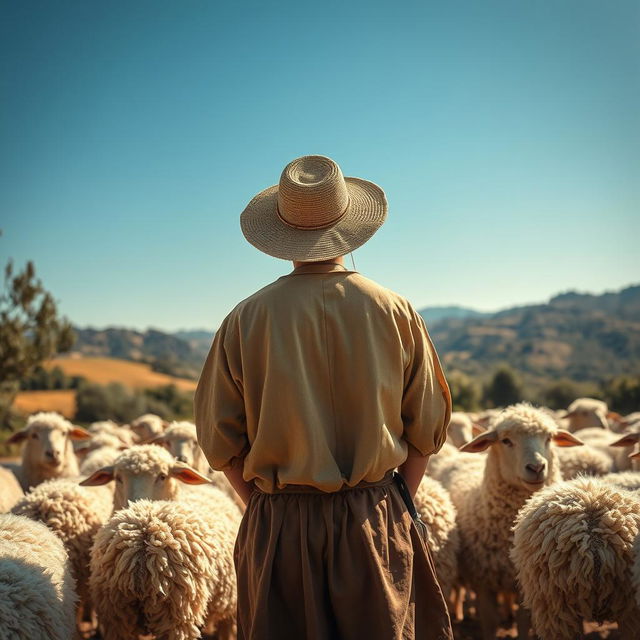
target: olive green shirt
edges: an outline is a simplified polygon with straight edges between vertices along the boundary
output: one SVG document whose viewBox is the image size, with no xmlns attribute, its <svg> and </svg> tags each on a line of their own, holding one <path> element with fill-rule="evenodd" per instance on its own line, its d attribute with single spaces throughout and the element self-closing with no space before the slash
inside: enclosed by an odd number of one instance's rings
<svg viewBox="0 0 640 640">
<path fill-rule="evenodd" d="M 423 455 L 435 453 L 444 443 L 451 410 L 449 390 L 436 353 L 421 317 L 403 297 L 340 265 L 306 264 L 272 283 L 239 304 L 223 321 L 204 365 L 195 396 L 195 416 L 199 443 L 213 469 L 228 470 L 237 458 L 244 457 L 244 479 L 268 493 L 289 484 L 301 484 L 332 492 L 365 481 L 375 482 L 405 461 L 409 443 Z"/>
</svg>

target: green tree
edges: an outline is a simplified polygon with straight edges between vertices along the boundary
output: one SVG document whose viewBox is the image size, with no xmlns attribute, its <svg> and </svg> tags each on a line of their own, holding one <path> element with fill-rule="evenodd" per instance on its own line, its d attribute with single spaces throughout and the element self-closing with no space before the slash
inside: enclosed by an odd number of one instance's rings
<svg viewBox="0 0 640 640">
<path fill-rule="evenodd" d="M 608 404 L 609 408 L 623 414 L 627 414 L 636 411 L 640 408 L 640 376 L 620 376 L 607 381 L 603 386 L 603 395 Z"/>
<path fill-rule="evenodd" d="M 4 287 L 0 299 L 0 429 L 13 429 L 11 407 L 19 389 L 21 380 L 32 375 L 38 365 L 57 353 L 68 351 L 73 344 L 75 337 L 70 323 L 65 319 L 59 317 L 55 300 L 36 277 L 34 264 L 30 261 L 22 271 L 14 272 L 13 262 L 9 261 L 5 269 Z"/>
<path fill-rule="evenodd" d="M 479 407 L 481 393 L 479 385 L 465 374 L 454 369 L 447 377 L 452 397 L 453 411 L 476 411 Z"/>
<path fill-rule="evenodd" d="M 522 384 L 514 372 L 508 366 L 501 366 L 494 374 L 484 391 L 484 399 L 486 404 L 491 407 L 504 407 L 519 402 L 523 399 L 523 391 Z"/>
</svg>

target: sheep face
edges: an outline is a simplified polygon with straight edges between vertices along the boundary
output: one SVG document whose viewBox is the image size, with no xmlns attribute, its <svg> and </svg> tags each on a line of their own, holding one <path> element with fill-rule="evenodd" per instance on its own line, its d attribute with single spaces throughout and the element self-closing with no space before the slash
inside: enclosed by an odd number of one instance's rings
<svg viewBox="0 0 640 640">
<path fill-rule="evenodd" d="M 145 443 L 162 434 L 164 429 L 169 425 L 158 416 L 153 414 L 146 414 L 133 421 L 130 425 L 131 430 L 135 435 L 140 443 Z"/>
<path fill-rule="evenodd" d="M 622 447 L 628 449 L 628 456 L 631 460 L 631 467 L 633 471 L 640 471 L 640 446 L 637 444 L 640 443 L 640 430 L 627 433 L 617 440 L 613 442 L 610 446 L 617 447 Z"/>
<path fill-rule="evenodd" d="M 177 461 L 167 452 L 154 445 L 132 447 L 122 453 L 115 461 L 113 465 L 101 468 L 79 484 L 86 486 L 96 486 L 115 481 L 114 510 L 123 508 L 140 499 L 161 500 L 176 500 L 178 496 L 178 482 L 189 484 L 198 484 L 211 483 L 208 478 L 182 462 Z"/>
<path fill-rule="evenodd" d="M 606 403 L 601 401 L 589 398 L 579 398 L 570 405 L 567 412 L 562 417 L 569 421 L 569 430 L 572 432 L 582 429 L 595 427 L 608 429 L 609 425 L 607 420 L 608 410 Z"/>
<path fill-rule="evenodd" d="M 14 434 L 7 442 L 11 444 L 25 441 L 24 459 L 28 459 L 31 465 L 55 470 L 62 467 L 73 453 L 72 441 L 90 439 L 91 435 L 83 429 L 74 426 L 66 421 L 58 420 L 51 422 L 44 419 L 31 421 L 24 429 Z"/>
<path fill-rule="evenodd" d="M 557 429 L 553 418 L 542 412 L 526 405 L 518 405 L 506 410 L 504 415 L 499 418 L 493 429 L 481 434 L 460 449 L 466 452 L 481 452 L 490 448 L 487 468 L 495 469 L 503 482 L 531 493 L 556 480 L 557 462 L 553 451 L 552 442 L 557 446 L 573 446 L 582 445 L 581 441 L 568 432 Z"/>
</svg>

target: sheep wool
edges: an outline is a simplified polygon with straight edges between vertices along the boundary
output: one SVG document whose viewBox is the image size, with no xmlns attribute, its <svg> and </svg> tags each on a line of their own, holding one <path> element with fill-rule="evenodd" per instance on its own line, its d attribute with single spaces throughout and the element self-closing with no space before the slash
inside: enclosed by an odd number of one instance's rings
<svg viewBox="0 0 640 640">
<path fill-rule="evenodd" d="M 0 467 L 0 513 L 6 513 L 20 500 L 23 495 L 23 492 L 19 482 L 14 474 L 11 470 L 4 467 Z"/>
<path fill-rule="evenodd" d="M 573 479 L 579 475 L 596 476 L 601 476 L 611 472 L 613 467 L 613 462 L 612 457 L 595 448 L 585 444 L 583 447 L 564 449 L 558 449 L 557 454 L 562 478 L 566 480 Z M 579 437 L 577 431 L 575 435 Z"/>
<path fill-rule="evenodd" d="M 511 553 L 526 606 L 530 611 L 534 628 L 542 640 L 572 640 L 582 634 L 582 620 L 617 620 L 622 638 L 640 638 L 640 610 L 632 596 L 631 577 L 632 545 L 640 529 L 640 507 L 637 497 L 597 478 L 579 478 L 540 490 L 531 498 L 519 513 L 514 526 L 513 548 Z"/>
<path fill-rule="evenodd" d="M 78 485 L 76 481 L 67 479 L 44 482 L 25 495 L 13 508 L 12 512 L 17 515 L 24 516 L 43 523 L 61 539 L 69 556 L 71 568 L 77 584 L 77 591 L 81 603 L 88 601 L 88 586 L 90 550 L 97 531 L 110 518 L 112 507 L 112 493 L 108 487 L 83 487 Z"/>
<path fill-rule="evenodd" d="M 134 640 L 141 634 L 153 634 L 167 640 L 194 640 L 200 637 L 200 628 L 206 623 L 216 628 L 220 640 L 231 640 L 233 632 L 237 597 L 233 553 L 240 515 L 236 508 L 235 520 L 219 516 L 229 498 L 213 488 L 216 498 L 199 502 L 196 509 L 191 502 L 179 502 L 140 500 L 117 512 L 98 533 L 91 555 L 91 591 L 100 620 L 110 621 L 102 629 L 105 640 Z"/>
<path fill-rule="evenodd" d="M 0 640 L 70 640 L 75 632 L 75 600 L 74 582 L 65 549 L 61 541 L 43 524 L 24 517 L 3 513 L 0 517 Z"/>
<path fill-rule="evenodd" d="M 419 486 L 414 499 L 416 508 L 422 520 L 427 526 L 427 540 L 429 548 L 433 555 L 437 577 L 445 598 L 449 596 L 456 580 L 458 571 L 457 556 L 459 545 L 459 538 L 456 523 L 456 511 L 447 492 L 440 483 L 425 475 Z"/>
</svg>

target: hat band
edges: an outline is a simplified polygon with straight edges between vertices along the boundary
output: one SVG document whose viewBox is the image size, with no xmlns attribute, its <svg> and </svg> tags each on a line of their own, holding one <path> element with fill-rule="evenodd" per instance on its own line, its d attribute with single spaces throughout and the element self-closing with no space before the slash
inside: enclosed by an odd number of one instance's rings
<svg viewBox="0 0 640 640">
<path fill-rule="evenodd" d="M 343 212 L 334 219 L 327 223 L 319 225 L 301 225 L 292 223 L 284 218 L 280 212 L 279 205 L 276 201 L 276 211 L 279 219 L 285 224 L 290 227 L 301 230 L 320 230 L 330 228 L 339 222 L 347 213 L 350 207 L 350 198 Z"/>
</svg>

